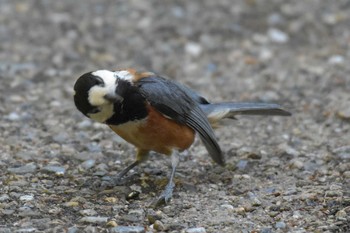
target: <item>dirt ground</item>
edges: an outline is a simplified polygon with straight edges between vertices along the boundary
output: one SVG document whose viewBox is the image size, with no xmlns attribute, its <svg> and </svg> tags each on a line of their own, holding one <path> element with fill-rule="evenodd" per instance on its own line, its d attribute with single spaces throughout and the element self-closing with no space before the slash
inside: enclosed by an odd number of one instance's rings
<svg viewBox="0 0 350 233">
<path fill-rule="evenodd" d="M 90 1 L 74 0 L 48 1 L 30 0 L 24 1 L 0 0 L 0 220 L 0 232 L 186 232 L 191 233 L 214 232 L 350 232 L 350 4 L 348 0 L 326 1 L 319 0 L 297 1 L 267 0 L 210 0 Z M 226 122 L 225 126 L 215 130 L 228 164 L 223 168 L 213 163 L 199 140 L 184 154 L 177 172 L 174 197 L 167 206 L 153 208 L 148 205 L 159 195 L 167 181 L 170 159 L 156 154 L 130 173 L 124 184 L 114 187 L 108 185 L 112 177 L 134 160 L 134 149 L 105 126 L 91 121 L 77 111 L 72 100 L 74 82 L 83 73 L 99 69 L 120 69 L 129 67 L 153 71 L 186 84 L 214 102 L 227 100 L 274 102 L 280 104 L 293 113 L 292 117 L 239 117 L 239 120 Z"/>
</svg>

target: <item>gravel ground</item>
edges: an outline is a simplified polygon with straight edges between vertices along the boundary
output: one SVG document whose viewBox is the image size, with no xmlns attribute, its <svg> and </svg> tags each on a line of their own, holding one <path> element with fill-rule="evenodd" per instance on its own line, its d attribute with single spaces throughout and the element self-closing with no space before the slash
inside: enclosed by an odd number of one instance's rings
<svg viewBox="0 0 350 233">
<path fill-rule="evenodd" d="M 0 232 L 151 232 L 155 231 L 199 233 L 206 232 L 348 232 L 350 227 L 350 2 L 346 0 L 328 1 L 234 0 L 114 1 L 110 0 L 96 1 L 69 0 L 53 1 L 28 0 L 24 1 L 0 0 L 0 114 Z M 148 206 L 165 186 L 170 160 L 155 153 L 150 160 L 134 170 L 124 184 L 113 188 L 108 186 L 109 179 L 134 159 L 134 149 L 104 126 L 90 121 L 76 110 L 72 98 L 72 87 L 77 77 L 88 71 L 99 69 L 120 69 L 126 67 L 155 71 L 189 85 L 213 101 L 229 100 L 242 101 L 263 101 L 280 103 L 293 113 L 293 117 L 241 117 L 216 131 L 227 160 L 227 166 L 222 168 L 212 163 L 203 146 L 197 141 L 183 156 L 177 173 L 174 197 L 169 205 L 155 209 Z"/>
</svg>

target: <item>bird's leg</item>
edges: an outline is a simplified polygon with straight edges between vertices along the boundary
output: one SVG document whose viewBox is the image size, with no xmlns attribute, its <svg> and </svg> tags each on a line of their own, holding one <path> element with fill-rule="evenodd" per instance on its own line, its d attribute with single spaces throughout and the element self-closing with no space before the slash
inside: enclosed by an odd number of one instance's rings
<svg viewBox="0 0 350 233">
<path fill-rule="evenodd" d="M 154 206 L 158 206 L 162 204 L 163 203 L 167 204 L 171 198 L 173 193 L 173 190 L 175 186 L 175 184 L 173 180 L 175 175 L 176 169 L 179 163 L 179 152 L 174 150 L 172 153 L 171 158 L 171 160 L 172 168 L 170 176 L 169 181 L 164 190 L 161 194 L 151 205 Z"/>
<path fill-rule="evenodd" d="M 117 180 L 121 180 L 128 172 L 136 166 L 143 162 L 143 161 L 147 160 L 149 152 L 148 150 L 137 149 L 137 152 L 136 159 L 133 163 L 129 165 L 124 169 L 120 172 L 119 172 L 117 176 Z"/>
</svg>

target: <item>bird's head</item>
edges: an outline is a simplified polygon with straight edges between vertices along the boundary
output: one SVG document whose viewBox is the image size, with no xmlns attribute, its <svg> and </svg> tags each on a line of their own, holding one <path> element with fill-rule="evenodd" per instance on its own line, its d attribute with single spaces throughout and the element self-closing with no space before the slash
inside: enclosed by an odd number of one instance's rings
<svg viewBox="0 0 350 233">
<path fill-rule="evenodd" d="M 117 92 L 118 81 L 120 80 L 120 71 L 116 72 L 105 70 L 97 70 L 99 71 L 89 72 L 84 74 L 78 78 L 74 86 L 74 101 L 77 108 L 81 112 L 88 117 L 99 122 L 104 122 L 111 117 L 114 113 L 114 104 L 123 102 L 123 97 L 119 94 Z"/>
</svg>

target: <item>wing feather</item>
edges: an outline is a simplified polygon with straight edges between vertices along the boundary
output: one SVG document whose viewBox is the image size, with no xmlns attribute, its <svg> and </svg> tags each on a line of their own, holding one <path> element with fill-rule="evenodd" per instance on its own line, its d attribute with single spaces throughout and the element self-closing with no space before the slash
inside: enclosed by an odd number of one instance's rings
<svg viewBox="0 0 350 233">
<path fill-rule="evenodd" d="M 200 102 L 207 102 L 204 98 L 198 95 L 192 90 L 173 81 L 155 75 L 150 77 L 139 79 L 135 85 L 138 86 L 141 93 L 151 105 L 161 113 L 179 123 L 187 125 L 197 132 L 213 160 L 219 164 L 224 165 L 223 155 L 215 137 L 213 130 L 205 114 L 202 110 L 199 105 Z"/>
</svg>

